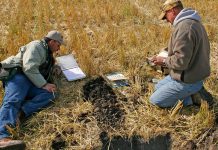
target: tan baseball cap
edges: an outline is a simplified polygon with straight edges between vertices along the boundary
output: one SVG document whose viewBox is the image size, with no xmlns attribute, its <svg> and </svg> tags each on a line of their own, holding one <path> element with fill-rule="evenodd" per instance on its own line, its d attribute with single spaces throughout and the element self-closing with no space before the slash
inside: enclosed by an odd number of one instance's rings
<svg viewBox="0 0 218 150">
<path fill-rule="evenodd" d="M 182 4 L 181 0 L 166 0 L 164 4 L 163 4 L 161 8 L 162 10 L 161 15 L 159 17 L 160 20 L 163 20 L 167 18 L 165 16 L 167 11 L 175 7 L 180 5 L 181 7 L 182 5 Z"/>
<path fill-rule="evenodd" d="M 47 35 L 44 37 L 46 37 L 53 40 L 58 41 L 60 44 L 65 45 L 62 34 L 58 31 L 54 30 L 50 31 L 49 31 Z"/>
</svg>

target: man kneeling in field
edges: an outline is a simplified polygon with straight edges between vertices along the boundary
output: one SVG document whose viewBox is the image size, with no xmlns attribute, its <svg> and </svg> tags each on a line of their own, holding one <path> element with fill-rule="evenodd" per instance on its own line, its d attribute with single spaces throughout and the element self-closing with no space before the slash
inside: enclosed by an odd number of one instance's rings
<svg viewBox="0 0 218 150">
<path fill-rule="evenodd" d="M 167 50 L 168 52 L 168 57 L 155 56 L 151 60 L 154 64 L 162 66 L 167 67 L 170 71 L 169 75 L 155 85 L 155 92 L 151 95 L 150 100 L 151 103 L 160 107 L 171 107 L 175 105 L 178 100 L 183 100 L 184 107 L 185 106 L 191 105 L 196 102 L 195 96 L 191 96 L 200 91 L 204 91 L 203 86 L 203 82 L 210 74 L 210 46 L 207 34 L 204 27 L 201 23 L 201 19 L 196 10 L 188 8 L 183 8 L 183 3 L 179 0 L 167 0 L 162 7 L 162 13 L 159 18 L 163 20 L 166 19 L 173 27 L 173 31 L 170 38 Z"/>
</svg>

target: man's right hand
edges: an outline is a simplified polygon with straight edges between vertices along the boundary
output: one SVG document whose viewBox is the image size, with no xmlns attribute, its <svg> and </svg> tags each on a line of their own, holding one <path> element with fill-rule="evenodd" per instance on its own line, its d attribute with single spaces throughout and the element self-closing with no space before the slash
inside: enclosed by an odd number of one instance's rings
<svg viewBox="0 0 218 150">
<path fill-rule="evenodd" d="M 56 90 L 56 85 L 55 84 L 47 83 L 42 87 L 42 88 L 50 92 L 55 92 Z"/>
<path fill-rule="evenodd" d="M 166 57 L 158 56 L 156 56 L 151 59 L 151 60 L 155 65 L 164 66 L 165 66 L 165 63 Z"/>
</svg>

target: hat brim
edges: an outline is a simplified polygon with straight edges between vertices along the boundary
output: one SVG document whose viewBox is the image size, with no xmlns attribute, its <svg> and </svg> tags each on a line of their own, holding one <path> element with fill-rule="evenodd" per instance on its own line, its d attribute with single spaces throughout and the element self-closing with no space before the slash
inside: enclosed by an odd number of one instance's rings
<svg viewBox="0 0 218 150">
<path fill-rule="evenodd" d="M 160 20 L 162 20 L 166 19 L 165 14 L 166 16 L 166 12 L 161 12 L 161 15 L 159 17 Z"/>
<path fill-rule="evenodd" d="M 61 41 L 56 39 L 49 38 L 52 40 L 54 40 L 61 44 L 62 46 L 66 46 L 66 45 L 65 41 Z M 47 36 L 47 38 L 48 38 L 48 37 Z"/>
</svg>

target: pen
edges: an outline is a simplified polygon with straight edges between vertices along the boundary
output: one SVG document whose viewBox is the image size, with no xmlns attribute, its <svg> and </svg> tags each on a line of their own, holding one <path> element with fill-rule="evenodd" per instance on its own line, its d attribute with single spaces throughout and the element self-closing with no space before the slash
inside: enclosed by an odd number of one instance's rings
<svg viewBox="0 0 218 150">
<path fill-rule="evenodd" d="M 53 89 L 52 92 L 53 96 L 55 99 L 55 94 Z"/>
</svg>

